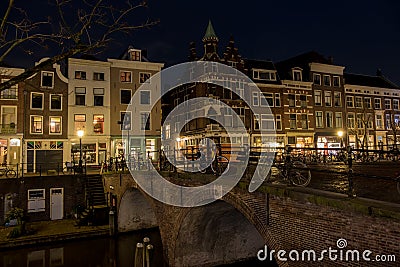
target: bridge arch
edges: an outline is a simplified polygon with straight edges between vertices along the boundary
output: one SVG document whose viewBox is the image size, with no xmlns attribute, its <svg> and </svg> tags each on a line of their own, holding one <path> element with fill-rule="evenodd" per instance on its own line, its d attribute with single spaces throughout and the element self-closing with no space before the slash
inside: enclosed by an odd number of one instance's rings
<svg viewBox="0 0 400 267">
<path fill-rule="evenodd" d="M 244 206 L 241 199 L 236 199 L 232 203 L 233 198 L 228 196 L 229 192 L 226 198 L 204 206 L 186 209 L 180 214 L 175 242 L 173 249 L 172 266 L 212 266 L 216 264 L 224 264 L 255 257 L 259 249 L 263 247 L 265 243 L 264 229 L 258 229 L 257 219 L 244 210 Z"/>
<path fill-rule="evenodd" d="M 123 194 L 120 201 L 118 211 L 118 232 L 125 232 L 156 227 L 160 226 L 159 225 L 155 211 L 151 201 L 147 199 L 141 191 L 133 187 L 129 187 Z"/>
</svg>

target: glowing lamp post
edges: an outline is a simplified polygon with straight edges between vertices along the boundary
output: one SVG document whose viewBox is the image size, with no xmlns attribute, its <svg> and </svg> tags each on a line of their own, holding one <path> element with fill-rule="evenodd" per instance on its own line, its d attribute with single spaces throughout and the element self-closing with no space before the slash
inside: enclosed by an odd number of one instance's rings
<svg viewBox="0 0 400 267">
<path fill-rule="evenodd" d="M 338 133 L 337 133 L 340 138 L 340 146 L 343 147 L 343 133 L 344 135 L 343 131 L 338 131 Z"/>
<path fill-rule="evenodd" d="M 79 161 L 78 165 L 79 171 L 81 174 L 83 169 L 82 162 L 82 138 L 84 134 L 84 131 L 83 130 L 79 130 L 78 129 L 77 134 L 79 136 L 80 146 Z"/>
</svg>

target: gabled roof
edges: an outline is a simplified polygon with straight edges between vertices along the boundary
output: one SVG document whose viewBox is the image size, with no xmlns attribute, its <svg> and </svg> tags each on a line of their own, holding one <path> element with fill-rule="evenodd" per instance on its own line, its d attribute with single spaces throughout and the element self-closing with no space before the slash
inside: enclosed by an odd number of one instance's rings
<svg viewBox="0 0 400 267">
<path fill-rule="evenodd" d="M 396 89 L 400 89 L 400 87 L 383 76 L 382 75 L 374 76 L 358 74 L 346 73 L 344 74 L 345 84 L 354 85 L 366 86 L 373 87 L 383 88 Z"/>
<path fill-rule="evenodd" d="M 245 68 L 248 69 L 259 69 L 272 70 L 276 70 L 275 66 L 273 62 L 269 60 L 262 60 L 248 59 L 244 59 L 245 63 Z"/>
</svg>

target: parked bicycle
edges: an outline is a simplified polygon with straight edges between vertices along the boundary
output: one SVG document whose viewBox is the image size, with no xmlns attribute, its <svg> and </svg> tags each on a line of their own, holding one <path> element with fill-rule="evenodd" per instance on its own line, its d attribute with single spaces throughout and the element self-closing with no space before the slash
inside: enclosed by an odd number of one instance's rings
<svg viewBox="0 0 400 267">
<path fill-rule="evenodd" d="M 291 185 L 306 187 L 310 183 L 311 179 L 311 172 L 305 163 L 297 160 L 293 160 L 290 154 L 290 148 L 288 147 L 283 156 L 284 161 L 281 163 L 276 163 L 271 166 L 268 158 L 264 159 L 259 162 L 260 166 L 257 168 L 259 176 L 263 176 L 267 173 L 265 180 L 268 183 L 274 176 L 277 180 L 281 180 L 287 182 Z M 268 173 L 268 170 L 269 166 L 271 167 Z"/>
<path fill-rule="evenodd" d="M 16 176 L 16 170 L 15 172 L 12 168 L 11 170 L 6 164 L 5 168 L 0 168 L 0 175 L 1 177 L 5 175 L 8 178 L 15 178 Z"/>
<path fill-rule="evenodd" d="M 219 176 L 227 172 L 229 168 L 229 161 L 227 157 L 220 155 L 214 156 L 213 160 L 209 167 L 207 165 L 206 159 L 204 154 L 199 155 L 200 163 L 199 170 L 202 174 L 207 172 L 207 170 L 211 170 L 212 173 Z"/>
</svg>

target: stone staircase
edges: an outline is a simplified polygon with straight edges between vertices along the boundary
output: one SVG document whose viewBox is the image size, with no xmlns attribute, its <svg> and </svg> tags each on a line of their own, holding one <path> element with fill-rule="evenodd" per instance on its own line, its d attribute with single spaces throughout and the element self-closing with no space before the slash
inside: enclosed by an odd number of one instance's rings
<svg viewBox="0 0 400 267">
<path fill-rule="evenodd" d="M 86 175 L 85 195 L 86 205 L 84 210 L 79 216 L 77 224 L 80 225 L 99 225 L 108 224 L 108 214 L 109 210 L 106 199 L 104 191 L 103 183 L 101 175 Z"/>
</svg>

